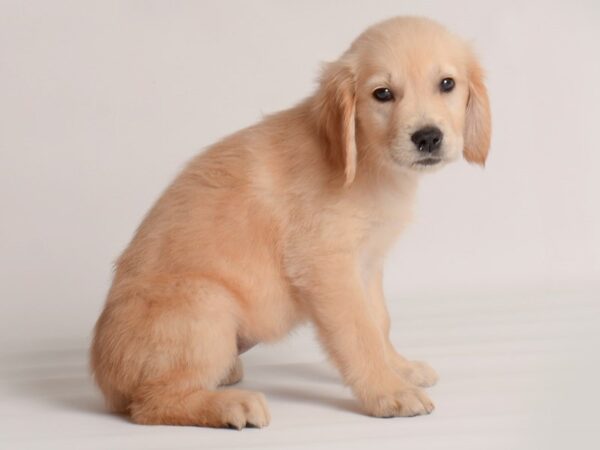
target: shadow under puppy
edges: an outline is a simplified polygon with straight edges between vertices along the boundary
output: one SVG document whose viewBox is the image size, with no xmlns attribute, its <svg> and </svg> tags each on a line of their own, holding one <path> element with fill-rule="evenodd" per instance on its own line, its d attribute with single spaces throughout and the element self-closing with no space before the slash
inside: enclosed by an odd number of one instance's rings
<svg viewBox="0 0 600 450">
<path fill-rule="evenodd" d="M 170 424 L 221 427 L 267 426 L 271 418 L 263 394 L 216 387 L 235 383 L 243 377 L 239 354 L 256 343 L 278 341 L 297 325 L 310 319 L 315 325 L 324 348 L 368 414 L 381 417 L 429 414 L 435 407 L 421 388 L 435 384 L 438 375 L 427 364 L 408 360 L 397 353 L 389 339 L 389 319 L 381 287 L 384 254 L 408 220 L 419 177 L 463 156 L 469 161 L 484 165 L 490 142 L 490 114 L 481 69 L 467 44 L 432 21 L 420 18 L 394 18 L 367 29 L 338 60 L 325 66 L 317 92 L 293 108 L 271 115 L 258 124 L 231 135 L 194 158 L 154 205 L 117 263 L 114 279 L 103 311 L 97 323 L 91 353 L 94 375 L 112 410 L 130 414 L 133 421 L 144 424 Z"/>
</svg>

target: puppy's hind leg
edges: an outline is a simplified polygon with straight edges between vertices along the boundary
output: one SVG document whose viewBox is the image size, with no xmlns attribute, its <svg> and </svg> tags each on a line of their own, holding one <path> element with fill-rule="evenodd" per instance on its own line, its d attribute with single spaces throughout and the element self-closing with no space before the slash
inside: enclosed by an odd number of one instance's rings
<svg viewBox="0 0 600 450">
<path fill-rule="evenodd" d="M 219 384 L 219 386 L 227 386 L 235 384 L 241 381 L 243 377 L 243 366 L 241 358 L 238 356 L 236 359 L 234 364 L 226 376 Z"/>
<path fill-rule="evenodd" d="M 262 427 L 268 425 L 270 418 L 265 398 L 262 394 L 240 390 L 215 390 L 220 382 L 232 373 L 239 375 L 242 366 L 238 366 L 236 337 L 239 313 L 237 304 L 231 293 L 217 284 L 210 282 L 186 280 L 177 282 L 169 294 L 170 299 L 175 294 L 176 304 L 158 314 L 148 314 L 153 323 L 146 324 L 148 348 L 145 357 L 144 378 L 132 394 L 129 409 L 133 421 L 142 424 L 161 424 L 243 428 L 247 426 Z"/>
<path fill-rule="evenodd" d="M 140 424 L 153 424 L 184 425 L 233 428 L 240 429 L 246 427 L 263 427 L 269 424 L 270 416 L 265 398 L 261 393 L 248 391 L 231 389 L 215 391 L 194 387 L 194 372 L 185 372 L 176 374 L 170 374 L 162 379 L 154 380 L 143 385 L 138 390 L 130 407 L 131 416 L 133 421 Z"/>
</svg>

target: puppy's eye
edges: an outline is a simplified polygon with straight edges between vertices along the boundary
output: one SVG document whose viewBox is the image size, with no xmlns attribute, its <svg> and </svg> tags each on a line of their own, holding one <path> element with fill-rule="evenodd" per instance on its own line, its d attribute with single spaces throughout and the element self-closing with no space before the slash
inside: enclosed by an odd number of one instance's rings
<svg viewBox="0 0 600 450">
<path fill-rule="evenodd" d="M 440 90 L 443 92 L 449 92 L 453 90 L 455 86 L 455 82 L 453 78 L 445 78 L 441 80 L 440 85 Z"/>
<path fill-rule="evenodd" d="M 394 100 L 394 96 L 391 90 L 387 88 L 378 88 L 374 90 L 372 94 L 375 99 L 380 102 L 386 102 Z"/>
</svg>

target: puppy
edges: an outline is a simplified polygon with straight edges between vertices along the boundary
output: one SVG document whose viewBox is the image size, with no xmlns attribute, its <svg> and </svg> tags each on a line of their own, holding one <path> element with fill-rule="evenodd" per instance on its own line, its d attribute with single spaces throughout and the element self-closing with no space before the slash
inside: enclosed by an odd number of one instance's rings
<svg viewBox="0 0 600 450">
<path fill-rule="evenodd" d="M 242 378 L 241 353 L 257 343 L 277 341 L 302 322 L 313 321 L 327 354 L 369 415 L 381 417 L 429 414 L 435 407 L 421 388 L 436 383 L 436 372 L 424 363 L 409 361 L 397 353 L 389 339 L 389 320 L 382 287 L 383 256 L 408 220 L 419 177 L 463 156 L 466 160 L 483 166 L 490 146 L 490 113 L 481 69 L 469 47 L 436 23 L 422 18 L 394 18 L 367 29 L 338 60 L 326 66 L 315 94 L 294 107 L 265 118 L 262 122 L 229 136 L 193 159 L 153 206 L 119 260 L 106 303 L 95 329 L 90 358 L 96 381 L 113 410 L 129 414 L 135 423 L 225 427 L 266 426 L 271 419 L 263 394 L 216 387 L 235 383 Z"/>
</svg>

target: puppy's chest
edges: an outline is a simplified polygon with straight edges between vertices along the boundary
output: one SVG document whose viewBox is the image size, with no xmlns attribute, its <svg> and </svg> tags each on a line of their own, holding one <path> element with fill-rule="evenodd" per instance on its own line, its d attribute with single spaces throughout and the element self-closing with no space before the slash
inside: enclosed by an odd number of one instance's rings
<svg viewBox="0 0 600 450">
<path fill-rule="evenodd" d="M 363 258 L 368 260 L 382 255 L 394 242 L 401 230 L 401 222 L 398 220 L 386 220 L 384 221 L 378 221 L 370 223 L 366 229 L 361 242 L 359 251 Z"/>
<path fill-rule="evenodd" d="M 386 211 L 378 215 L 373 215 L 363 230 L 363 238 L 360 243 L 359 252 L 360 261 L 359 262 L 364 272 L 369 272 L 380 267 L 386 254 L 410 220 L 411 214 L 410 208 L 405 210 L 398 210 Z"/>
</svg>

